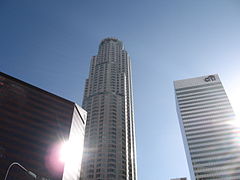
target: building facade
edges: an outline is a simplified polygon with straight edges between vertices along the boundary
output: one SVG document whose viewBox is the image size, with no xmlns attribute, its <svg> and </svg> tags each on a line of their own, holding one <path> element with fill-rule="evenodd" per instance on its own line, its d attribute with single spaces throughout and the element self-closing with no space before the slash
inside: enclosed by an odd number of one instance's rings
<svg viewBox="0 0 240 180">
<path fill-rule="evenodd" d="M 122 42 L 114 38 L 107 38 L 101 41 L 97 55 L 92 57 L 89 76 L 86 81 L 83 103 L 83 107 L 88 113 L 85 136 L 85 143 L 83 161 L 83 166 L 81 176 L 82 180 L 135 180 L 137 179 L 136 166 L 135 130 L 133 107 L 131 71 L 131 65 L 130 58 L 127 52 L 124 48 Z"/>
<path fill-rule="evenodd" d="M 236 125 L 238 121 L 235 117 L 234 113 L 219 77 L 216 73 L 215 75 L 206 76 L 182 80 L 176 81 L 174 83 L 176 97 L 177 111 L 179 118 L 179 122 L 181 130 L 191 177 L 192 180 L 231 180 L 240 179 L 240 135 L 239 126 Z"/>
<path fill-rule="evenodd" d="M 70 101 L 55 95 L 12 77 L 3 73 L 0 73 L 0 180 L 5 178 L 8 167 L 10 170 L 6 179 L 17 180 L 29 180 L 33 178 L 17 165 L 11 166 L 15 162 L 19 164 L 40 177 L 45 177 L 41 180 L 78 180 L 80 175 L 81 161 L 81 152 L 83 148 L 85 123 L 86 121 L 86 112 L 76 104 Z M 74 160 L 69 158 L 62 162 L 60 156 L 62 152 L 61 147 L 64 142 L 69 142 L 74 143 L 78 156 Z"/>
</svg>

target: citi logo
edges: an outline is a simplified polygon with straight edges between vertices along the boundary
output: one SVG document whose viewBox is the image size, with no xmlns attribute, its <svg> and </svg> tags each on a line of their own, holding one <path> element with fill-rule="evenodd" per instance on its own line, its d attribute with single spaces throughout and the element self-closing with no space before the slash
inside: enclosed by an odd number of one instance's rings
<svg viewBox="0 0 240 180">
<path fill-rule="evenodd" d="M 216 79 L 214 75 L 211 75 L 209 76 L 203 80 L 206 82 L 215 81 Z"/>
</svg>

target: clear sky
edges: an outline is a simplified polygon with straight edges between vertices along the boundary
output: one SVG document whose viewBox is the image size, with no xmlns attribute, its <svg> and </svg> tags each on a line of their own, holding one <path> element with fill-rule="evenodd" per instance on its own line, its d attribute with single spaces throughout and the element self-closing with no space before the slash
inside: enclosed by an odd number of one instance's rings
<svg viewBox="0 0 240 180">
<path fill-rule="evenodd" d="M 1 71 L 56 94 L 81 104 L 85 79 L 87 78 L 91 56 L 96 55 L 100 41 L 108 36 L 119 38 L 124 44 L 132 60 L 137 147 L 138 174 L 139 180 L 168 180 L 174 177 L 189 177 L 188 169 L 175 107 L 175 100 L 173 86 L 173 80 L 188 78 L 204 75 L 218 73 L 236 111 L 239 112 L 240 86 L 240 0 L 234 0 L 127 0 L 86 0 L 0 0 L 0 67 Z"/>
</svg>

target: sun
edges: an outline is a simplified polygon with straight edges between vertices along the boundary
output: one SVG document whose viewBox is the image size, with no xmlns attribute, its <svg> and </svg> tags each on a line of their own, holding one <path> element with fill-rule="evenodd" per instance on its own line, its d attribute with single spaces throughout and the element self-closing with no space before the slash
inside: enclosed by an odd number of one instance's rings
<svg viewBox="0 0 240 180">
<path fill-rule="evenodd" d="M 59 160 L 64 163 L 69 162 L 73 163 L 74 162 L 79 160 L 79 157 L 82 152 L 83 146 L 82 148 L 83 144 L 82 143 L 78 143 L 82 140 L 80 139 L 75 139 L 77 138 L 66 141 L 63 141 L 61 145 L 60 152 Z"/>
</svg>

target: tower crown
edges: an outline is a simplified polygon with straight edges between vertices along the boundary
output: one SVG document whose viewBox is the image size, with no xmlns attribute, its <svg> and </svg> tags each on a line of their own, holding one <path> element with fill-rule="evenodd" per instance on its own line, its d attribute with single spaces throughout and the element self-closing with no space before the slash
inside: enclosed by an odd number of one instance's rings
<svg viewBox="0 0 240 180">
<path fill-rule="evenodd" d="M 105 45 L 106 44 L 110 44 L 108 43 L 113 42 L 117 44 L 123 49 L 123 45 L 122 41 L 121 41 L 118 39 L 113 37 L 110 37 L 103 39 L 100 44 L 100 47 Z"/>
</svg>

